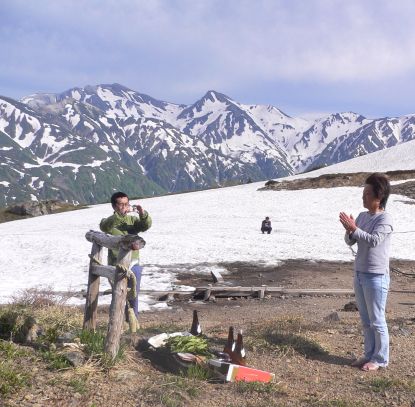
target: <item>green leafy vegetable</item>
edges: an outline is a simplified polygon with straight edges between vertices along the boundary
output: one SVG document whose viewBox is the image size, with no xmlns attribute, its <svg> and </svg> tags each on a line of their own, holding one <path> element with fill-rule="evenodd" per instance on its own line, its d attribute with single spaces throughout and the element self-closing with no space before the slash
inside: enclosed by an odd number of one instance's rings
<svg viewBox="0 0 415 407">
<path fill-rule="evenodd" d="M 200 355 L 210 356 L 210 352 L 208 350 L 208 344 L 206 339 L 200 337 L 192 336 L 177 336 L 171 337 L 167 340 L 167 346 L 171 351 L 176 353 L 180 352 L 185 353 L 191 353 L 195 354 Z"/>
</svg>

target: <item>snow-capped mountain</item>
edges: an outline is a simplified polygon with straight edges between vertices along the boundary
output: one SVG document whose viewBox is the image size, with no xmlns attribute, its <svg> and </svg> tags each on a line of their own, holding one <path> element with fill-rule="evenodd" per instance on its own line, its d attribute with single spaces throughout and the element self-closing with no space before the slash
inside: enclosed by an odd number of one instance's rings
<svg viewBox="0 0 415 407">
<path fill-rule="evenodd" d="M 366 120 L 362 120 L 363 126 L 357 128 L 353 131 L 335 138 L 326 146 L 322 152 L 313 159 L 313 166 L 317 167 L 326 165 L 329 163 L 336 163 L 394 146 L 415 139 L 415 116 L 405 116 L 400 118 L 384 118 L 370 121 Z"/>
<path fill-rule="evenodd" d="M 312 126 L 300 133 L 298 133 L 299 139 L 292 138 L 292 144 L 286 145 L 290 152 L 292 166 L 298 170 L 303 170 L 307 168 L 315 161 L 317 156 L 324 152 L 329 144 L 336 141 L 341 137 L 347 138 L 350 133 L 371 121 L 350 111 L 349 113 L 339 113 L 333 114 L 328 117 L 316 120 Z M 344 159 L 340 159 L 342 162 Z"/>
<path fill-rule="evenodd" d="M 292 170 L 286 152 L 256 122 L 250 114 L 243 107 L 224 95 L 213 91 L 208 91 L 205 96 L 194 104 L 184 109 L 178 117 L 177 124 L 182 131 L 203 142 L 211 149 L 231 158 L 239 160 L 248 165 L 257 165 L 269 177 L 277 177 L 289 174 Z"/>
<path fill-rule="evenodd" d="M 74 88 L 59 94 L 35 94 L 18 101 L 5 97 L 0 97 L 0 206 L 29 199 L 44 199 L 55 198 L 77 202 L 92 203 L 106 201 L 114 190 L 124 190 L 133 196 L 183 191 L 235 183 L 276 178 L 300 172 L 306 169 L 329 165 L 415 139 L 415 116 L 371 120 L 354 113 L 338 113 L 313 121 L 290 117 L 276 107 L 241 104 L 218 92 L 209 91 L 199 100 L 188 106 L 165 102 L 134 91 L 118 84 Z"/>
</svg>

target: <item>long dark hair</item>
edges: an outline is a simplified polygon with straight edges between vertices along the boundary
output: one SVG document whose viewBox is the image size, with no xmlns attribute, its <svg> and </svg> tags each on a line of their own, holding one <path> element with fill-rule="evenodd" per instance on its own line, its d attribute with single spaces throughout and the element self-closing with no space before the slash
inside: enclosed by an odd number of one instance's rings
<svg viewBox="0 0 415 407">
<path fill-rule="evenodd" d="M 385 209 L 388 198 L 390 194 L 390 183 L 388 178 L 385 174 L 379 173 L 373 173 L 366 179 L 365 184 L 371 185 L 375 196 L 378 199 L 380 199 L 380 208 Z"/>
</svg>

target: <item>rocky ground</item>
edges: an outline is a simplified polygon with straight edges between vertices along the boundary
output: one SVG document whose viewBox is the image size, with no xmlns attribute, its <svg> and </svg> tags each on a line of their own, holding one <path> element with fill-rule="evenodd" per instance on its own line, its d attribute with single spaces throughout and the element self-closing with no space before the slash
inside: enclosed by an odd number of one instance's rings
<svg viewBox="0 0 415 407">
<path fill-rule="evenodd" d="M 304 189 L 327 188 L 353 186 L 362 186 L 365 180 L 371 173 L 367 173 L 362 172 L 358 173 L 332 174 L 327 174 L 312 178 L 304 178 L 287 181 L 268 181 L 261 190 L 293 190 Z M 391 181 L 402 181 L 407 180 L 409 181 L 397 185 L 393 185 L 390 193 L 408 196 L 410 198 L 415 199 L 415 170 L 403 170 L 401 171 L 394 171 L 386 172 Z"/>
<path fill-rule="evenodd" d="M 85 205 L 76 205 L 69 203 L 56 200 L 49 200 L 45 201 L 33 201 L 21 203 L 4 208 L 0 208 L 0 223 L 18 220 L 33 217 L 81 209 L 87 208 Z"/>
</svg>

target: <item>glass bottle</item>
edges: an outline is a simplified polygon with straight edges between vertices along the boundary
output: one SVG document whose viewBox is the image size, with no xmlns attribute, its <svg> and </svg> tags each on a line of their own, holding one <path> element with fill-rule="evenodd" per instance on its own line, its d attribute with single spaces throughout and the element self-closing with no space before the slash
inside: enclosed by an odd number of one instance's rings
<svg viewBox="0 0 415 407">
<path fill-rule="evenodd" d="M 225 345 L 223 352 L 228 354 L 231 358 L 232 356 L 232 354 L 235 348 L 234 331 L 234 330 L 233 326 L 230 326 L 229 329 L 227 342 Z"/>
<path fill-rule="evenodd" d="M 202 330 L 199 322 L 198 315 L 197 311 L 195 309 L 193 312 L 193 319 L 190 331 L 191 334 L 195 336 L 198 336 L 202 334 Z"/>
<path fill-rule="evenodd" d="M 240 330 L 237 336 L 236 345 L 231 357 L 232 363 L 244 366 L 246 365 L 246 355 L 244 347 L 243 342 L 242 330 Z"/>
</svg>

